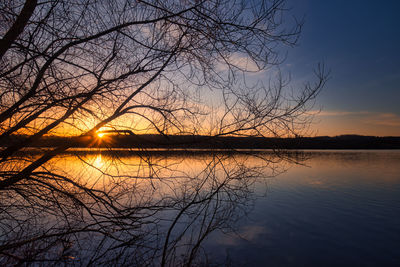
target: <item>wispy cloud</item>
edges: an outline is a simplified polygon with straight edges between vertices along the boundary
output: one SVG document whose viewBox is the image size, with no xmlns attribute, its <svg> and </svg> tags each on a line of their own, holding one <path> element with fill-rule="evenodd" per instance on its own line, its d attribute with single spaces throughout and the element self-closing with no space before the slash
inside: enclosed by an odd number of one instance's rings
<svg viewBox="0 0 400 267">
<path fill-rule="evenodd" d="M 375 114 L 369 117 L 364 119 L 364 123 L 372 124 L 377 125 L 395 127 L 400 127 L 400 116 L 392 113 L 377 113 L 379 114 Z"/>
<path fill-rule="evenodd" d="M 400 116 L 394 113 L 371 112 L 369 111 L 342 111 L 335 110 L 331 111 L 312 111 L 313 114 L 319 117 L 358 117 L 359 122 L 366 124 L 381 126 L 400 127 Z"/>
<path fill-rule="evenodd" d="M 239 53 L 233 53 L 229 58 L 225 58 L 228 64 L 231 64 L 241 69 L 249 72 L 253 72 L 257 73 L 261 71 L 259 67 L 252 59 L 246 56 L 238 54 Z M 225 64 L 219 64 L 219 67 L 218 65 L 219 70 L 227 70 L 228 66 Z"/>
<path fill-rule="evenodd" d="M 364 111 L 327 111 L 319 111 L 321 112 L 316 111 L 315 114 L 321 116 L 354 116 L 365 115 L 369 115 L 373 114 L 372 112 Z"/>
</svg>

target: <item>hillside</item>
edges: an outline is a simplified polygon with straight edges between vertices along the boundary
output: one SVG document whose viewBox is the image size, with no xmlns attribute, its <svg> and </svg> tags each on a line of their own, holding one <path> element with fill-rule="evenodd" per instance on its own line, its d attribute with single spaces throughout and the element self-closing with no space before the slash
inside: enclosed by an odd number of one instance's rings
<svg viewBox="0 0 400 267">
<path fill-rule="evenodd" d="M 108 135 L 101 138 L 89 136 L 75 137 L 62 137 L 50 136 L 42 138 L 39 142 L 35 143 L 32 147 L 54 147 L 65 144 L 78 148 L 91 147 L 128 148 L 171 148 L 194 149 L 400 149 L 400 137 L 382 137 L 351 135 L 344 135 L 332 137 L 323 136 L 319 137 L 278 138 L 246 137 L 221 137 L 199 136 L 189 135 L 183 136 L 141 135 Z M 19 142 L 28 136 L 15 135 L 2 142 L 1 146 L 6 147 Z"/>
</svg>

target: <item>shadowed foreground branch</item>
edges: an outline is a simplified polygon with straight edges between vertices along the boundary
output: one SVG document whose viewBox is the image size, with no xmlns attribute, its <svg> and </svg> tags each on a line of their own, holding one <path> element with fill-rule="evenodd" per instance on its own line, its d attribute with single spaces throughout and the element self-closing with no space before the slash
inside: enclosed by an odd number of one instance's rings
<svg viewBox="0 0 400 267">
<path fill-rule="evenodd" d="M 296 44 L 303 23 L 285 21 L 287 9 L 283 0 L 248 1 L 215 0 L 207 1 L 134 1 L 120 0 L 104 1 L 74 0 L 39 1 L 7 0 L 0 2 L 0 147 L 0 217 L 0 251 L 2 264 L 17 265 L 48 262 L 80 265 L 103 264 L 128 265 L 193 265 L 201 251 L 201 244 L 209 233 L 217 229 L 228 229 L 238 210 L 246 206 L 251 198 L 253 178 L 262 176 L 258 168 L 250 168 L 230 155 L 213 154 L 196 173 L 181 170 L 178 163 L 154 162 L 154 158 L 141 155 L 132 162 L 121 164 L 123 157 L 107 157 L 106 164 L 101 157 L 89 162 L 84 157 L 68 158 L 69 162 L 62 162 L 63 156 L 71 147 L 70 142 L 49 148 L 40 147 L 34 152 L 26 148 L 35 146 L 39 141 L 52 136 L 96 136 L 97 131 L 124 130 L 135 134 L 159 134 L 167 139 L 169 135 L 203 135 L 213 138 L 228 136 L 275 137 L 300 135 L 311 120 L 307 113 L 327 79 L 323 65 L 317 68 L 315 81 L 293 89 L 278 68 L 282 60 L 278 52 Z M 262 157 L 269 167 L 270 157 Z M 17 141 L 5 144 L 12 139 Z"/>
</svg>

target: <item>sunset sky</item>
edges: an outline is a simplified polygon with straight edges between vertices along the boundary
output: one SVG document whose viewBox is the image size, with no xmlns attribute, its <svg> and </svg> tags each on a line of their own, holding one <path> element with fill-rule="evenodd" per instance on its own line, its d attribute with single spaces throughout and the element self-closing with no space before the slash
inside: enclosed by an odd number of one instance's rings
<svg viewBox="0 0 400 267">
<path fill-rule="evenodd" d="M 324 62 L 331 71 L 330 79 L 317 100 L 316 109 L 322 108 L 322 112 L 316 118 L 317 123 L 313 127 L 318 135 L 358 134 L 383 136 L 384 135 L 400 136 L 400 20 L 398 16 L 400 8 L 400 1 L 391 0 L 383 1 L 357 0 L 348 1 L 342 0 L 329 1 L 313 0 L 290 0 L 289 5 L 293 7 L 292 12 L 298 16 L 305 14 L 305 25 L 297 47 L 289 51 L 285 66 L 292 75 L 293 81 L 307 79 L 310 74 L 310 70 L 320 61 Z"/>
<path fill-rule="evenodd" d="M 236 44 L 223 60 L 213 48 L 210 55 L 193 41 L 189 41 L 192 52 L 203 60 L 201 64 L 181 51 L 177 53 L 183 57 L 164 70 L 159 80 L 146 84 L 151 74 L 149 70 L 141 71 L 140 64 L 148 64 L 147 51 L 155 52 L 152 59 L 153 71 L 164 66 L 165 57 L 157 55 L 159 48 L 150 49 L 141 44 L 143 40 L 150 41 L 162 31 L 166 35 L 162 49 L 174 51 L 170 46 L 171 40 L 178 41 L 177 36 L 184 36 L 179 27 L 159 27 L 157 23 L 148 26 L 130 29 L 140 41 L 129 42 L 121 41 L 120 57 L 116 57 L 115 64 L 104 63 L 104 59 L 111 55 L 111 46 L 100 49 L 94 53 L 84 53 L 86 58 L 79 56 L 81 48 L 77 47 L 75 51 L 69 52 L 71 64 L 64 60 L 58 60 L 60 73 L 73 81 L 73 91 L 79 84 L 79 90 L 91 90 L 96 87 L 97 78 L 93 78 L 90 69 L 103 64 L 107 65 L 107 76 L 113 77 L 123 70 L 138 66 L 138 73 L 132 72 L 126 82 L 98 95 L 111 94 L 105 98 L 91 98 L 84 108 L 53 128 L 47 134 L 62 135 L 77 135 L 87 131 L 112 114 L 132 94 L 134 99 L 128 102 L 137 108 L 135 112 L 131 110 L 119 118 L 113 117 L 112 124 L 100 126 L 118 129 L 133 129 L 137 134 L 158 133 L 158 126 L 168 133 L 185 133 L 208 134 L 219 131 L 223 122 L 225 131 L 232 133 L 233 125 L 238 126 L 240 121 L 229 106 L 244 92 L 262 109 L 263 100 L 268 99 L 273 103 L 274 86 L 278 84 L 282 87 L 281 99 L 289 106 L 296 106 L 292 98 L 301 97 L 306 83 L 315 81 L 314 71 L 321 62 L 329 72 L 329 79 L 309 113 L 316 115 L 310 131 L 302 131 L 306 121 L 300 112 L 292 116 L 298 120 L 292 126 L 287 123 L 279 124 L 281 117 L 272 112 L 276 120 L 264 129 L 256 129 L 267 136 L 278 135 L 287 136 L 293 132 L 287 130 L 288 125 L 300 134 L 308 136 L 333 136 L 347 134 L 382 136 L 400 136 L 400 21 L 399 17 L 400 1 L 396 0 L 374 1 L 368 0 L 286 0 L 289 11 L 283 13 L 283 21 L 279 15 L 273 16 L 275 24 L 280 25 L 271 33 L 280 36 L 285 28 L 290 33 L 296 32 L 296 20 L 305 22 L 296 47 L 284 46 L 292 40 L 261 39 L 260 45 L 256 43 L 257 38 L 249 38 L 253 43 L 244 43 L 251 53 L 240 48 L 236 37 L 229 43 Z M 59 115 L 67 105 L 56 106 L 52 103 L 44 116 L 35 117 L 32 121 L 23 119 L 30 127 L 14 127 L 18 133 L 32 134 Z M 165 127 L 165 116 L 147 106 L 164 106 L 176 111 L 174 120 L 179 122 L 180 128 L 172 123 Z M 210 65 L 212 70 L 219 74 L 210 79 L 202 69 L 204 62 Z M 241 15 L 245 24 L 254 14 L 247 7 Z M 32 97 L 32 106 L 26 105 L 27 114 L 42 102 Z M 242 73 L 238 71 L 231 76 L 231 65 L 249 71 Z M 225 99 L 225 87 L 233 90 L 232 99 Z M 96 1 L 91 12 L 102 15 L 104 11 L 98 9 Z M 254 110 L 248 101 L 238 101 L 242 106 Z M 92 24 L 106 27 L 107 23 L 87 20 Z M 252 62 L 250 54 L 258 54 L 261 59 Z M 245 2 L 261 9 L 257 0 Z M 64 98 L 64 92 L 55 87 L 54 92 Z M 274 53 L 264 53 L 267 51 L 278 52 L 278 61 L 274 62 Z M 238 107 L 239 112 L 246 120 L 250 117 Z M 273 111 L 285 111 L 283 104 L 277 101 L 281 105 Z M 96 111 L 94 115 L 85 113 L 87 108 Z M 263 117 L 256 113 L 248 112 L 255 115 L 256 120 Z M 185 113 L 187 107 L 197 111 Z M 226 32 L 221 32 L 223 41 L 227 36 Z M 248 36 L 257 37 L 257 33 L 251 32 Z M 146 85 L 144 91 L 137 89 L 142 85 Z M 139 94 L 132 93 L 132 89 L 138 90 Z M 11 93 L 16 85 L 11 84 Z M 269 68 L 263 68 L 265 62 Z M 16 112 L 17 108 L 11 107 Z"/>
</svg>

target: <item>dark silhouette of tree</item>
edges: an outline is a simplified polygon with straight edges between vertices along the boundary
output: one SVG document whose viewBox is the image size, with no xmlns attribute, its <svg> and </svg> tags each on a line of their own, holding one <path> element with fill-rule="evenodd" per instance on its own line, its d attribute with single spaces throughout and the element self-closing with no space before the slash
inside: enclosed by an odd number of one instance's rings
<svg viewBox="0 0 400 267">
<path fill-rule="evenodd" d="M 168 165 L 157 165 L 143 157 L 137 175 L 112 174 L 87 162 L 94 169 L 100 169 L 108 181 L 102 188 L 86 180 L 88 176 L 53 170 L 52 164 L 72 146 L 68 143 L 35 153 L 24 150 L 44 136 L 54 134 L 92 136 L 101 128 L 130 131 L 134 133 L 185 134 L 206 134 L 212 136 L 274 136 L 297 135 L 308 125 L 307 111 L 327 79 L 322 66 L 317 69 L 315 84 L 306 84 L 300 90 L 291 90 L 279 71 L 281 45 L 295 45 L 301 29 L 301 22 L 284 23 L 286 9 L 284 0 L 258 1 L 211 0 L 207 1 L 133 1 L 123 0 L 101 1 L 91 0 L 17 1 L 5 0 L 0 3 L 0 140 L 2 148 L 0 153 L 1 233 L 0 253 L 5 257 L 3 264 L 26 264 L 43 261 L 68 262 L 85 242 L 92 242 L 98 246 L 89 253 L 83 265 L 98 263 L 150 265 L 157 258 L 161 265 L 192 264 L 206 235 L 215 229 L 227 226 L 236 210 L 249 196 L 248 184 L 255 173 L 243 164 L 227 164 L 217 155 L 199 175 L 185 175 L 187 191 L 178 192 L 180 187 L 168 186 L 175 189 L 174 193 L 152 198 L 142 195 L 133 181 L 162 181 L 158 173 L 174 169 Z M 159 235 L 162 214 L 177 210 L 165 233 Z M 270 75 L 271 80 L 268 86 L 246 80 L 247 74 Z M 190 231 L 191 236 L 186 257 L 177 262 L 184 236 Z M 4 144 L 9 136 L 22 134 L 28 136 L 13 144 Z M 184 218 L 187 226 L 176 236 L 174 230 Z M 203 223 L 198 227 L 193 226 L 199 219 Z M 119 159 L 108 159 L 118 165 Z M 170 171 L 170 179 L 178 174 Z"/>
</svg>

